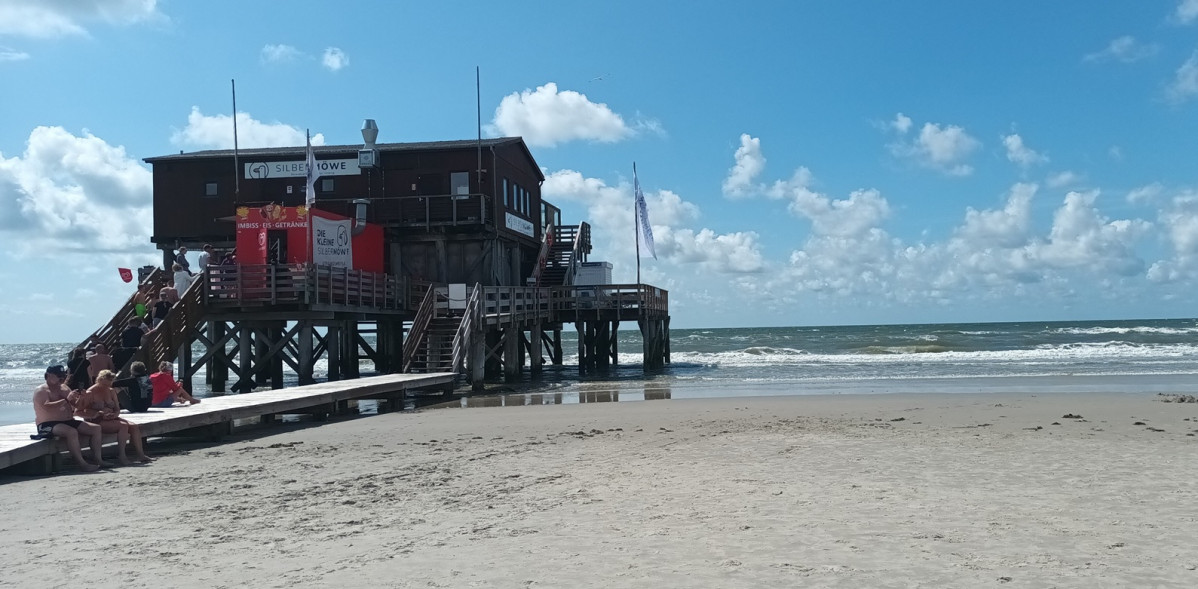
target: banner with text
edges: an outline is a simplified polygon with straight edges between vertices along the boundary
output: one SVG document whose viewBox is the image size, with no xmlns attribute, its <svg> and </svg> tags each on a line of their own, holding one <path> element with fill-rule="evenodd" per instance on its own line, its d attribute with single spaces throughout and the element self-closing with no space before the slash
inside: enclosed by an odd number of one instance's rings
<svg viewBox="0 0 1198 589">
<path fill-rule="evenodd" d="M 314 264 L 353 268 L 352 258 L 351 219 L 333 220 L 313 215 L 313 260 Z"/>
</svg>

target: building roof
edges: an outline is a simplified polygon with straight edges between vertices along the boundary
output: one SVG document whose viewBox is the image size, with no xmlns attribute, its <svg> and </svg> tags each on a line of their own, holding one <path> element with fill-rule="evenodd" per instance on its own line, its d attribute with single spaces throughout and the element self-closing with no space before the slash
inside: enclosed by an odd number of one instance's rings
<svg viewBox="0 0 1198 589">
<path fill-rule="evenodd" d="M 518 144 L 532 163 L 535 170 L 540 173 L 539 167 L 521 137 L 501 137 L 497 138 L 442 141 L 399 143 L 377 143 L 375 147 L 380 152 L 428 151 L 445 150 L 475 149 L 479 147 L 486 148 Z M 257 148 L 236 150 L 238 158 L 275 157 L 295 156 L 302 159 L 306 154 L 306 146 Z M 142 160 L 151 164 L 163 162 L 209 158 L 225 158 L 234 156 L 234 149 L 208 150 L 152 157 Z M 349 145 L 312 145 L 314 155 L 349 154 L 356 154 L 358 150 L 364 148 L 363 143 Z"/>
</svg>

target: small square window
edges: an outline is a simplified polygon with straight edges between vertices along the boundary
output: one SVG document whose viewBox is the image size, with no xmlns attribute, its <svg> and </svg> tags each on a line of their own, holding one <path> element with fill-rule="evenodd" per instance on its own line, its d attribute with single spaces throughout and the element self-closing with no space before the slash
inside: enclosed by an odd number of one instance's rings
<svg viewBox="0 0 1198 589">
<path fill-rule="evenodd" d="M 205 183 L 205 197 L 214 197 L 218 196 L 218 183 L 214 181 L 210 181 Z"/>
<path fill-rule="evenodd" d="M 469 172 L 452 172 L 450 175 L 450 195 L 469 195 Z"/>
<path fill-rule="evenodd" d="M 334 178 L 324 178 L 320 180 L 320 192 L 333 192 L 335 188 Z"/>
</svg>

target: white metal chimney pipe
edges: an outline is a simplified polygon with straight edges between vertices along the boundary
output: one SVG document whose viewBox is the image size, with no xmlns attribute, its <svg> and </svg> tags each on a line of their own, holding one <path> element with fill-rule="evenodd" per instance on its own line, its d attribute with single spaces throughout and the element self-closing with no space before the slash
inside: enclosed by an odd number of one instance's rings
<svg viewBox="0 0 1198 589">
<path fill-rule="evenodd" d="M 374 119 L 365 119 L 362 126 L 361 132 L 365 145 L 369 149 L 373 149 L 375 146 L 379 131 L 376 123 Z"/>
</svg>

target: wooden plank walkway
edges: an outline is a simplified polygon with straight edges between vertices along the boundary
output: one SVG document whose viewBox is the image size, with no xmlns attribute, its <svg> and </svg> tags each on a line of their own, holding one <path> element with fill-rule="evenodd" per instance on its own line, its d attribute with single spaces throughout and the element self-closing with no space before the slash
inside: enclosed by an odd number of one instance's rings
<svg viewBox="0 0 1198 589">
<path fill-rule="evenodd" d="M 451 386 L 456 382 L 456 375 L 451 373 L 432 373 L 428 374 L 396 374 L 320 383 L 310 385 L 242 394 L 203 398 L 201 404 L 149 410 L 145 413 L 122 412 L 122 417 L 140 425 L 144 437 L 154 437 L 185 430 L 273 414 L 300 413 L 348 400 L 389 397 L 414 389 Z M 29 436 L 36 433 L 34 423 L 0 426 L 0 469 L 67 450 L 65 443 L 57 440 L 31 440 Z M 115 435 L 105 436 L 106 442 L 115 440 Z"/>
</svg>

